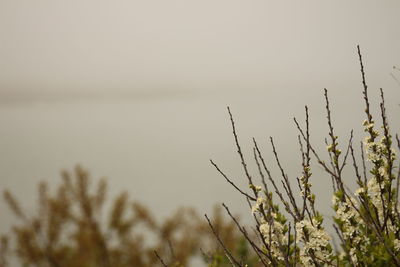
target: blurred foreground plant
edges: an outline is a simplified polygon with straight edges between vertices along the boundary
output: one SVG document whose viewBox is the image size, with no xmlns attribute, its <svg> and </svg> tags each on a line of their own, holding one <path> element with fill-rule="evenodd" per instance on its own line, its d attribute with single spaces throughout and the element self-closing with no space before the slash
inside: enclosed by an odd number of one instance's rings
<svg viewBox="0 0 400 267">
<path fill-rule="evenodd" d="M 149 210 L 140 203 L 128 201 L 128 193 L 123 193 L 116 197 L 111 207 L 109 216 L 103 217 L 102 212 L 106 198 L 107 185 L 105 180 L 101 179 L 94 189 L 90 184 L 89 174 L 82 167 L 77 167 L 73 176 L 68 172 L 62 172 L 63 183 L 59 187 L 56 194 L 50 194 L 46 183 L 40 183 L 39 188 L 39 207 L 36 214 L 29 216 L 20 206 L 17 200 L 8 191 L 4 191 L 4 198 L 13 212 L 18 218 L 20 223 L 13 227 L 12 239 L 15 249 L 11 249 L 6 238 L 1 239 L 0 246 L 0 267 L 7 266 L 7 258 L 14 258 L 23 266 L 85 267 L 90 266 L 118 267 L 131 266 L 147 267 L 162 265 L 157 256 L 161 258 L 164 264 L 170 266 L 187 266 L 191 260 L 203 251 L 204 260 L 209 261 L 211 266 L 216 262 L 223 264 L 225 257 L 216 244 L 207 224 L 200 218 L 193 209 L 185 208 L 178 209 L 175 213 L 161 222 L 157 221 Z M 215 209 L 213 217 L 213 224 L 218 228 L 227 247 L 233 251 L 239 251 L 234 255 L 247 260 L 247 253 L 240 253 L 246 246 L 234 224 L 224 219 L 220 209 Z"/>
<path fill-rule="evenodd" d="M 241 189 L 212 161 L 210 162 L 226 180 L 247 199 L 252 210 L 256 225 L 257 238 L 252 238 L 246 228 L 242 226 L 232 217 L 238 228 L 250 244 L 260 263 L 266 266 L 400 266 L 400 208 L 399 201 L 400 169 L 395 155 L 399 153 L 400 139 L 396 134 L 397 145 L 394 146 L 386 112 L 383 92 L 381 88 L 380 116 L 382 125 L 379 132 L 371 112 L 364 69 L 359 47 L 357 47 L 361 69 L 366 119 L 362 124 L 367 135 L 361 145 L 361 166 L 353 144 L 353 131 L 345 145 L 344 154 L 339 147 L 339 138 L 335 134 L 328 95 L 325 89 L 327 119 L 329 132 L 326 141 L 329 162 L 324 162 L 310 141 L 309 120 L 308 107 L 305 107 L 305 126 L 303 127 L 294 119 L 299 134 L 298 139 L 302 161 L 301 173 L 295 182 L 300 194 L 300 198 L 296 196 L 293 186 L 280 161 L 273 139 L 269 138 L 273 153 L 281 178 L 273 177 L 255 139 L 253 139 L 253 154 L 262 186 L 256 185 L 240 147 L 234 121 L 230 109 L 228 108 L 237 150 L 251 193 Z M 311 167 L 312 158 L 332 178 L 334 219 L 334 227 L 341 249 L 333 249 L 333 236 L 327 232 L 324 223 L 324 217 L 316 207 L 316 196 L 313 192 L 310 180 L 312 176 Z M 346 185 L 343 171 L 347 161 L 351 161 L 353 176 L 359 186 L 353 193 Z M 233 266 L 247 266 L 247 262 L 237 258 L 221 240 L 217 231 L 213 231 L 216 237 Z M 230 216 L 229 208 L 223 205 Z M 212 221 L 209 226 L 213 229 Z"/>
</svg>

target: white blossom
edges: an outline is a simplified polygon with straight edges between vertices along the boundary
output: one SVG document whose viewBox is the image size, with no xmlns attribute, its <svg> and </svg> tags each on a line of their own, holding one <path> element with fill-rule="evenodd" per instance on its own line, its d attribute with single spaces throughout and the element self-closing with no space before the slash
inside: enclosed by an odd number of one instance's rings
<svg viewBox="0 0 400 267">
<path fill-rule="evenodd" d="M 266 243 L 270 245 L 270 251 L 273 256 L 274 257 L 279 260 L 283 260 L 284 259 L 284 255 L 281 249 L 281 246 L 286 245 L 288 241 L 287 236 L 283 233 L 284 229 L 284 225 L 277 221 L 278 220 L 273 220 L 271 223 L 265 222 L 260 225 L 259 229 Z M 273 218 L 276 218 L 276 214 L 272 213 Z"/>
<path fill-rule="evenodd" d="M 396 252 L 400 252 L 400 240 L 398 239 L 394 239 L 393 244 L 394 242 L 394 249 Z"/>
<path fill-rule="evenodd" d="M 313 223 L 306 219 L 296 223 L 297 238 L 296 242 L 300 242 L 304 245 L 300 249 L 300 259 L 304 266 L 308 266 L 313 265 L 313 256 L 315 260 L 321 264 L 324 264 L 331 261 L 332 253 L 330 249 L 328 248 L 329 246 L 330 237 L 317 220 L 313 219 Z"/>
</svg>

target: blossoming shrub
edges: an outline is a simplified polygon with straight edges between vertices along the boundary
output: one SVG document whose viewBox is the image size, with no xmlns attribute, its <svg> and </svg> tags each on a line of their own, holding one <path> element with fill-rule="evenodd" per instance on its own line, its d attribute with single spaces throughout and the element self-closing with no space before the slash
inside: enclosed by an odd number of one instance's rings
<svg viewBox="0 0 400 267">
<path fill-rule="evenodd" d="M 255 184 L 239 144 L 234 121 L 228 107 L 236 145 L 243 169 L 248 181 L 251 193 L 247 193 L 232 182 L 212 160 L 211 162 L 230 184 L 246 198 L 251 206 L 256 225 L 255 229 L 258 235 L 258 239 L 251 238 L 246 229 L 237 222 L 237 226 L 258 256 L 258 266 L 400 266 L 400 213 L 399 196 L 400 172 L 399 163 L 396 159 L 400 146 L 400 140 L 396 134 L 397 145 L 393 145 L 393 138 L 389 128 L 383 92 L 381 88 L 380 116 L 381 128 L 377 126 L 375 120 L 371 114 L 362 56 L 358 46 L 358 52 L 361 68 L 366 119 L 363 124 L 366 136 L 361 145 L 361 152 L 358 156 L 353 144 L 353 133 L 346 144 L 344 154 L 339 148 L 339 142 L 332 123 L 330 104 L 326 88 L 325 95 L 329 136 L 326 142 L 329 161 L 323 161 L 310 141 L 308 108 L 305 109 L 306 116 L 304 128 L 294 119 L 299 133 L 299 143 L 302 160 L 302 172 L 296 183 L 301 195 L 298 198 L 294 192 L 292 183 L 282 167 L 272 137 L 271 142 L 273 154 L 282 178 L 273 177 L 254 138 L 254 157 L 263 186 Z M 333 194 L 332 201 L 334 213 L 334 234 L 328 232 L 322 215 L 315 206 L 316 196 L 312 191 L 312 185 L 310 181 L 312 177 L 311 166 L 312 159 L 316 161 L 332 179 Z M 345 185 L 343 171 L 346 164 L 352 166 L 354 178 L 357 182 L 358 187 L 354 192 Z M 244 262 L 235 258 L 226 247 L 225 254 L 233 266 L 251 266 Z M 335 248 L 333 240 L 341 246 Z M 229 208 L 223 205 L 229 214 Z M 223 241 L 219 243 L 224 247 Z"/>
</svg>

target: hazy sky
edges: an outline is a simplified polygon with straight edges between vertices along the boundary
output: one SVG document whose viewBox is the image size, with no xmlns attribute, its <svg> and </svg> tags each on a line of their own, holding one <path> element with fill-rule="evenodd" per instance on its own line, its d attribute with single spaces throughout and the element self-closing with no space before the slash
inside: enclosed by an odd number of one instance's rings
<svg viewBox="0 0 400 267">
<path fill-rule="evenodd" d="M 292 116 L 301 117 L 305 103 L 310 105 L 312 137 L 317 146 L 324 147 L 323 138 L 327 134 L 322 89 L 328 87 L 331 98 L 335 128 L 340 136 L 347 135 L 352 128 L 358 129 L 363 120 L 360 76 L 356 45 L 361 44 L 374 110 L 377 114 L 378 87 L 383 87 L 387 97 L 389 117 L 393 130 L 400 130 L 400 124 L 396 116 L 400 109 L 400 87 L 391 76 L 391 71 L 400 78 L 400 71 L 393 70 L 393 65 L 400 66 L 400 1 L 336 1 L 164 0 L 125 1 L 81 0 L 0 0 L 0 189 L 9 188 L 31 208 L 35 206 L 35 187 L 40 180 L 48 180 L 54 185 L 59 179 L 58 173 L 61 168 L 72 169 L 76 163 L 81 163 L 97 177 L 107 175 L 113 194 L 127 189 L 133 197 L 146 203 L 159 215 L 165 216 L 178 205 L 196 206 L 203 213 L 215 203 L 225 201 L 234 210 L 249 215 L 246 204 L 209 164 L 209 158 L 213 158 L 239 184 L 246 187 L 235 150 L 225 106 L 231 104 L 246 157 L 251 157 L 251 137 L 258 137 L 269 162 L 273 162 L 266 139 L 274 135 L 284 165 L 293 180 L 299 172 L 300 162 L 297 146 L 297 134 L 291 121 Z M 0 232 L 6 232 L 13 219 L 0 200 Z M 328 178 L 318 182 L 316 188 L 321 196 L 319 203 L 330 203 Z M 356 131 L 356 141 L 363 137 L 362 131 Z M 313 172 L 316 179 L 321 179 L 318 168 Z"/>
<path fill-rule="evenodd" d="M 338 82 L 335 76 L 354 68 L 355 45 L 360 44 L 370 63 L 370 67 L 387 73 L 393 63 L 399 63 L 400 1 L 303 1 L 171 0 L 126 1 L 80 0 L 59 1 L 49 0 L 0 0 L 0 87 L 2 91 L 27 92 L 49 91 L 53 92 L 110 90 L 158 92 L 169 91 L 209 91 L 254 89 L 263 90 L 269 86 L 296 85 L 305 82 L 313 85 L 320 80 Z"/>
</svg>

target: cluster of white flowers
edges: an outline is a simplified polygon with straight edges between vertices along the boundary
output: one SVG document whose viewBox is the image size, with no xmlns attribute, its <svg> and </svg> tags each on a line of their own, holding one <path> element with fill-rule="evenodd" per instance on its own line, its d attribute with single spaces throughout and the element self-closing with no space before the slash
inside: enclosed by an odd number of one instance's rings
<svg viewBox="0 0 400 267">
<path fill-rule="evenodd" d="M 392 213 L 394 216 L 396 213 L 396 204 L 398 209 L 400 208 L 400 204 L 398 203 L 392 203 L 392 206 L 390 211 L 389 208 L 389 204 L 386 202 L 382 202 L 381 192 L 383 183 L 379 184 L 376 179 L 375 177 L 371 177 L 367 184 L 368 196 L 371 202 L 374 206 L 376 211 L 377 211 L 378 218 L 381 223 L 383 223 L 385 219 L 384 211 Z M 389 231 L 391 232 L 395 232 L 398 230 L 396 230 L 398 226 L 394 225 L 393 224 L 391 220 L 388 220 L 386 224 Z"/>
<path fill-rule="evenodd" d="M 284 217 L 280 214 L 273 212 L 266 213 L 267 210 L 270 210 L 268 206 L 270 204 L 265 197 L 259 196 L 258 197 L 255 203 L 252 207 L 252 213 L 257 215 L 260 219 L 260 223 L 259 230 L 265 242 L 268 246 L 269 252 L 273 258 L 279 261 L 283 261 L 287 250 L 285 247 L 288 243 L 288 238 L 285 232 Z M 257 189 L 262 187 L 254 186 L 257 191 L 262 191 Z"/>
<path fill-rule="evenodd" d="M 375 163 L 380 160 L 382 160 L 384 164 L 381 165 L 384 166 L 387 164 L 387 159 L 383 156 L 386 152 L 387 148 L 385 144 L 387 141 L 385 136 L 383 136 L 379 142 L 376 142 L 372 141 L 371 137 L 366 137 L 364 140 L 364 146 L 366 151 L 367 157 L 368 160 L 374 163 Z M 380 171 L 384 177 L 387 173 L 383 167 Z M 391 155 L 394 160 L 395 155 L 395 151 L 396 150 L 392 149 L 390 151 L 392 155 Z"/>
<path fill-rule="evenodd" d="M 354 194 L 356 196 L 360 196 L 360 195 L 365 193 L 366 191 L 364 187 L 361 187 L 357 189 Z"/>
<path fill-rule="evenodd" d="M 400 252 L 400 240 L 398 239 L 394 239 L 394 243 L 393 241 L 394 245 L 394 249 L 396 252 Z"/>
<path fill-rule="evenodd" d="M 373 120 L 369 121 L 368 120 L 364 120 L 363 125 L 365 127 L 364 130 L 366 132 L 372 133 L 372 134 L 374 137 L 379 136 L 379 132 L 374 129 L 374 122 Z M 372 142 L 372 140 L 371 139 L 366 139 L 370 141 L 368 142 Z M 370 138 L 369 136 L 368 138 Z"/>
<path fill-rule="evenodd" d="M 360 189 L 355 193 L 359 195 L 362 193 L 366 193 L 377 211 L 379 220 L 382 221 L 384 220 L 384 211 L 394 213 L 397 205 L 397 209 L 399 204 L 400 203 L 392 203 L 392 210 L 388 211 L 388 207 L 389 205 L 388 200 L 382 202 L 382 191 L 386 189 L 384 188 L 386 185 L 391 184 L 391 179 L 395 178 L 388 172 L 388 164 L 389 164 L 387 155 L 390 153 L 391 160 L 394 160 L 396 157 L 396 151 L 391 147 L 389 152 L 386 143 L 387 145 L 388 140 L 384 135 L 379 142 L 373 141 L 370 136 L 364 140 L 364 144 L 368 160 L 375 164 L 376 171 L 379 175 L 379 179 L 375 176 L 371 177 L 368 181 L 366 189 Z M 374 125 L 364 120 L 365 131 L 369 131 L 372 129 L 374 135 L 378 138 L 379 132 L 373 130 Z M 392 228 L 391 222 L 387 225 Z M 386 190 L 391 190 L 390 188 Z"/>
<path fill-rule="evenodd" d="M 374 177 L 370 178 L 367 184 L 368 195 L 372 203 L 375 207 L 378 213 L 379 220 L 382 221 L 384 218 L 383 213 L 384 215 L 383 208 L 381 194 L 381 190 L 382 190 L 381 186 L 378 182 L 376 178 L 377 177 Z"/>
<path fill-rule="evenodd" d="M 351 247 L 349 252 L 350 256 L 351 259 L 354 264 L 358 264 L 357 249 L 356 247 Z"/>
<path fill-rule="evenodd" d="M 300 259 L 303 265 L 308 266 L 314 266 L 314 260 L 323 265 L 330 262 L 333 255 L 330 246 L 329 242 L 331 238 L 321 225 L 322 224 L 313 218 L 312 224 L 309 220 L 306 219 L 296 223 L 296 229 L 297 233 L 296 242 L 304 244 L 300 249 Z"/>
<path fill-rule="evenodd" d="M 373 205 L 379 222 L 382 223 L 387 219 L 386 226 L 390 232 L 396 232 L 396 226 L 385 216 L 385 212 L 395 213 L 396 204 L 399 208 L 398 203 L 392 203 L 390 211 L 389 199 L 384 196 L 384 192 L 392 189 L 384 187 L 391 184 L 390 179 L 394 179 L 388 171 L 389 158 L 388 156 L 390 152 L 390 160 L 394 160 L 396 156 L 394 149 L 388 150 L 387 145 L 388 141 L 385 136 L 378 141 L 379 132 L 374 129 L 374 122 L 364 121 L 363 125 L 366 127 L 363 129 L 371 135 L 364 139 L 364 146 L 368 160 L 374 164 L 372 175 L 366 184 L 356 190 L 354 194 L 355 196 L 363 199 Z M 355 199 L 346 195 L 340 199 L 337 195 L 334 195 L 332 200 L 336 213 L 335 218 L 340 221 L 340 226 L 343 238 L 347 242 L 351 245 L 348 252 L 351 259 L 354 264 L 358 264 L 359 260 L 357 255 L 364 255 L 370 245 L 370 240 L 363 230 L 367 227 L 357 209 L 361 208 L 361 203 Z M 400 240 L 394 239 L 393 244 L 395 252 L 400 253 Z"/>
<path fill-rule="evenodd" d="M 338 197 L 334 195 L 332 202 L 336 210 L 335 218 L 341 220 L 341 229 L 344 240 L 349 242 L 352 246 L 349 252 L 351 258 L 353 263 L 357 264 L 358 260 L 356 253 L 358 251 L 365 253 L 367 249 L 370 242 L 369 238 L 361 231 L 361 227 L 364 223 L 359 213 L 356 209 L 358 202 L 353 198 L 345 197 L 345 201 L 341 201 Z M 365 192 L 364 188 L 361 188 L 356 191 L 356 195 Z"/>
<path fill-rule="evenodd" d="M 267 200 L 264 198 L 260 196 L 259 196 L 256 201 L 256 202 L 252 207 L 252 212 L 253 214 L 257 212 L 259 212 L 261 207 L 264 208 L 265 208 L 266 202 Z"/>
<path fill-rule="evenodd" d="M 346 197 L 346 201 L 344 202 L 340 201 L 338 197 L 334 196 L 333 199 L 333 204 L 337 207 L 336 211 L 336 215 L 338 219 L 345 223 L 351 223 L 351 221 L 357 221 L 359 218 L 359 214 L 353 205 L 356 205 L 356 200 L 352 198 L 350 199 Z"/>
<path fill-rule="evenodd" d="M 373 120 L 370 124 L 368 121 L 369 120 L 365 120 L 363 123 L 363 124 L 365 127 L 365 131 L 368 131 L 373 129 L 374 128 L 374 124 Z"/>
<path fill-rule="evenodd" d="M 264 221 L 263 222 L 260 226 L 259 229 L 266 243 L 269 244 L 270 248 L 270 252 L 273 257 L 280 261 L 284 260 L 284 255 L 281 248 L 288 243 L 287 237 L 284 233 L 283 235 L 284 229 L 284 225 L 277 221 L 276 218 L 276 214 L 272 212 L 273 221 L 269 223 Z"/>
<path fill-rule="evenodd" d="M 379 136 L 380 133 L 374 129 L 374 121 L 368 122 L 366 119 L 363 124 L 365 127 L 363 131 L 370 132 L 370 136 L 367 136 L 364 140 L 364 145 L 367 155 L 367 159 L 374 163 L 380 160 L 384 163 L 380 169 L 379 167 L 379 173 L 383 176 L 388 176 L 387 170 L 384 165 L 387 165 L 387 160 L 384 154 L 389 152 L 386 145 L 388 141 L 386 136 L 382 136 L 381 140 L 378 142 L 375 141 L 375 138 Z M 391 148 L 391 156 L 393 160 L 395 157 L 395 150 Z"/>
</svg>

